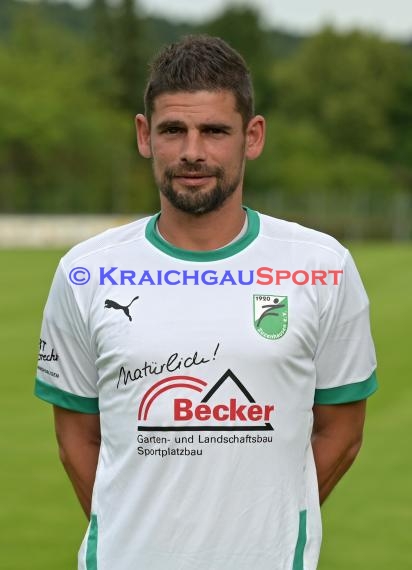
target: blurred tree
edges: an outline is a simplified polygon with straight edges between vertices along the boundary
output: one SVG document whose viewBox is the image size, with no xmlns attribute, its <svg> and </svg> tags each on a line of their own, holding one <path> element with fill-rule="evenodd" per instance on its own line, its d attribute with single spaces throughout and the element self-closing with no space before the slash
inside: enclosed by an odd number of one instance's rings
<svg viewBox="0 0 412 570">
<path fill-rule="evenodd" d="M 113 47 L 113 28 L 111 14 L 106 0 L 92 0 L 90 6 L 93 24 L 93 39 L 98 53 L 108 53 Z"/>
<path fill-rule="evenodd" d="M 251 162 L 248 166 L 246 181 L 247 185 L 255 188 L 262 193 L 274 188 L 285 188 L 291 193 L 323 188 L 328 182 L 328 173 L 324 166 L 328 164 L 329 152 L 327 138 L 309 121 L 292 122 L 273 112 L 267 116 L 266 143 L 262 157 L 257 162 Z"/>
<path fill-rule="evenodd" d="M 323 133 L 312 120 L 303 118 L 291 120 L 273 112 L 267 119 L 266 144 L 262 159 L 256 163 L 251 163 L 248 170 L 248 181 L 256 187 L 264 190 L 272 187 L 285 188 L 292 193 L 319 192 L 327 190 L 351 193 L 353 188 L 356 192 L 363 190 L 389 191 L 398 186 L 394 174 L 386 163 L 364 153 L 357 153 L 351 150 L 341 151 L 334 149 L 329 140 L 327 134 Z"/>
<path fill-rule="evenodd" d="M 148 162 L 138 158 L 132 117 L 141 109 L 147 63 L 162 44 L 177 40 L 183 34 L 202 31 L 223 37 L 244 55 L 251 69 L 256 90 L 256 110 L 268 117 L 267 142 L 262 158 L 249 164 L 246 174 L 247 199 L 257 197 L 268 211 L 283 201 L 290 211 L 313 212 L 348 208 L 341 227 L 364 207 L 365 217 L 374 208 L 384 220 L 392 214 L 388 209 L 396 201 L 392 220 L 407 219 L 412 201 L 412 49 L 363 32 L 337 33 L 329 27 L 306 41 L 263 28 L 254 8 L 230 8 L 212 21 L 200 26 L 171 23 L 158 18 L 141 18 L 133 0 L 93 0 L 89 8 L 77 9 L 67 3 L 43 2 L 31 3 L 0 0 L 0 112 L 3 120 L 0 129 L 0 210 L 5 211 L 58 212 L 150 211 L 157 207 L 157 194 Z M 410 236 L 410 225 L 404 222 L 402 236 Z"/>
<path fill-rule="evenodd" d="M 411 135 L 412 123 L 412 49 L 407 51 L 405 49 L 403 60 L 400 65 L 400 82 L 397 89 L 397 95 L 388 111 L 389 118 L 388 119 L 393 135 L 393 144 L 389 153 L 389 158 L 394 168 L 397 179 L 402 186 L 409 188 L 410 194 L 412 199 L 412 139 Z"/>
<path fill-rule="evenodd" d="M 273 182 L 293 192 L 322 191 L 352 193 L 366 192 L 387 193 L 412 187 L 409 174 L 412 163 L 412 146 L 406 133 L 412 117 L 412 54 L 402 46 L 365 33 L 355 32 L 341 34 L 327 28 L 305 42 L 295 56 L 274 64 L 272 74 L 276 87 L 276 109 L 269 122 L 267 138 L 274 165 Z"/>
<path fill-rule="evenodd" d="M 120 88 L 119 101 L 122 108 L 135 114 L 139 106 L 138 102 L 141 100 L 147 65 L 144 29 L 144 25 L 137 12 L 137 7 L 134 0 L 121 0 L 116 12 L 115 23 L 115 35 L 114 52 L 115 72 L 118 79 Z"/>
<path fill-rule="evenodd" d="M 2 118 L 0 133 L 0 173 L 2 180 L 0 191 L 0 207 L 2 211 L 51 212 L 65 211 L 92 212 L 147 210 L 154 203 L 150 185 L 150 165 L 136 160 L 130 143 L 133 131 L 133 117 L 109 107 L 93 87 L 96 64 L 84 42 L 46 21 L 40 5 L 29 6 L 22 16 L 17 19 L 7 45 L 0 44 L 0 111 Z"/>
<path fill-rule="evenodd" d="M 242 54 L 251 70 L 255 89 L 256 109 L 258 113 L 266 113 L 272 105 L 274 84 L 268 71 L 268 54 L 270 50 L 268 43 L 268 35 L 261 29 L 258 12 L 253 7 L 230 7 L 217 18 L 203 25 L 200 30 L 209 34 L 221 37 Z"/>
<path fill-rule="evenodd" d="M 92 0 L 90 7 L 90 12 L 92 24 L 88 42 L 90 46 L 91 56 L 95 63 L 95 67 L 91 76 L 91 85 L 96 94 L 106 100 L 108 105 L 119 106 L 119 100 L 121 96 L 121 89 L 120 80 L 116 75 L 115 70 L 114 47 L 115 42 L 114 37 L 114 32 L 113 13 L 106 0 Z"/>
<path fill-rule="evenodd" d="M 307 40 L 295 57 L 279 63 L 273 71 L 278 94 L 277 104 L 280 112 L 295 120 L 303 117 L 314 121 L 335 148 L 344 151 L 367 153 L 380 158 L 387 157 L 393 144 L 393 133 L 390 120 L 390 110 L 396 103 L 400 86 L 404 80 L 405 75 L 410 75 L 403 46 L 382 40 L 378 36 L 357 32 L 340 34 L 327 27 L 324 31 Z"/>
</svg>

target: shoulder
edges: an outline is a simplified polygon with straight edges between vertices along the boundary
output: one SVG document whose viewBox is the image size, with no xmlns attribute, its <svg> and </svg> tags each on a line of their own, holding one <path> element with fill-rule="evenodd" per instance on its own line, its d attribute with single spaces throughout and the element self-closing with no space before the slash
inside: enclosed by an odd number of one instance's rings
<svg viewBox="0 0 412 570">
<path fill-rule="evenodd" d="M 122 250 L 128 250 L 144 240 L 145 236 L 145 229 L 150 217 L 145 217 L 127 224 L 117 227 L 109 229 L 78 244 L 71 248 L 61 259 L 63 267 L 67 268 L 84 263 L 92 263 L 108 256 L 112 255 L 115 257 L 121 255 Z"/>
<path fill-rule="evenodd" d="M 273 247 L 279 246 L 286 247 L 295 253 L 311 258 L 324 258 L 330 260 L 334 260 L 339 264 L 344 264 L 349 252 L 341 243 L 331 236 L 322 232 L 306 227 L 297 223 L 276 218 L 263 214 L 259 214 L 260 222 L 260 237 L 271 242 Z"/>
</svg>

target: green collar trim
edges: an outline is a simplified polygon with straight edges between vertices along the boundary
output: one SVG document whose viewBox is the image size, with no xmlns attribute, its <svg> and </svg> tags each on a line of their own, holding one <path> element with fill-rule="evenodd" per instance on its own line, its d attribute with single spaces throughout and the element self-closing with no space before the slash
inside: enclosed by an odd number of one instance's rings
<svg viewBox="0 0 412 570">
<path fill-rule="evenodd" d="M 246 212 L 248 220 L 248 227 L 246 233 L 238 240 L 225 247 L 216 250 L 206 251 L 196 251 L 179 248 L 166 242 L 157 234 L 156 225 L 158 219 L 161 213 L 158 213 L 150 219 L 146 227 L 145 235 L 147 240 L 155 247 L 170 256 L 179 259 L 187 261 L 205 262 L 221 260 L 232 256 L 238 253 L 247 247 L 255 240 L 259 233 L 260 225 L 260 221 L 258 213 L 246 207 L 242 207 Z"/>
</svg>

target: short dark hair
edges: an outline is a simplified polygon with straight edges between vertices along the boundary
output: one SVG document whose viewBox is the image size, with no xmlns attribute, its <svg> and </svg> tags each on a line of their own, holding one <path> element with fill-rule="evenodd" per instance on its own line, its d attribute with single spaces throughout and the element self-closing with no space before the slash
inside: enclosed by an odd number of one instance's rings
<svg viewBox="0 0 412 570">
<path fill-rule="evenodd" d="M 167 46 L 155 57 L 150 66 L 150 72 L 144 96 L 145 113 L 150 122 L 156 97 L 164 93 L 173 93 L 181 91 L 192 92 L 201 90 L 216 91 L 226 90 L 232 92 L 236 101 L 236 110 L 242 115 L 244 129 L 254 114 L 254 100 L 253 87 L 250 72 L 242 56 L 222 39 L 202 34 L 183 37 L 180 41 Z"/>
</svg>

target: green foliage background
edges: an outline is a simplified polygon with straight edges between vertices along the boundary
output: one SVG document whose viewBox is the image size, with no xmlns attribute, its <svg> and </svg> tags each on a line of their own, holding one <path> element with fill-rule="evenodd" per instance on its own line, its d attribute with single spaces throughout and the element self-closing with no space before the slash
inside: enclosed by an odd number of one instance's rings
<svg viewBox="0 0 412 570">
<path fill-rule="evenodd" d="M 412 459 L 409 450 L 409 435 L 412 429 L 410 367 L 410 315 L 412 311 L 412 299 L 409 285 L 412 280 L 412 246 L 372 244 L 351 247 L 370 298 L 373 333 L 378 355 L 379 390 L 369 401 L 364 443 L 360 456 L 323 507 L 324 539 L 319 570 L 385 570 L 389 568 L 408 569 L 410 560 L 410 530 L 412 522 L 412 489 L 410 482 Z M 2 409 L 0 416 L 0 451 L 2 462 L 0 473 L 1 505 L 0 514 L 0 568 L 6 570 L 45 570 L 74 568 L 77 551 L 86 527 L 86 521 L 58 459 L 53 427 L 51 406 L 34 398 L 33 391 L 41 311 L 61 252 L 47 251 L 0 251 L 0 266 L 8 270 L 0 272 L 0 308 L 3 325 L 0 330 L 0 341 L 3 356 Z"/>
<path fill-rule="evenodd" d="M 222 36 L 241 52 L 251 67 L 256 90 L 256 109 L 268 119 L 267 145 L 262 157 L 247 166 L 246 199 L 249 204 L 277 215 L 303 221 L 342 237 L 388 237 L 410 239 L 412 231 L 412 46 L 384 39 L 371 33 L 356 31 L 340 33 L 329 27 L 306 39 L 264 27 L 253 7 L 230 7 L 218 17 L 201 25 L 173 24 L 162 19 L 143 17 L 134 0 L 120 0 L 114 7 L 105 0 L 93 0 L 87 8 L 77 9 L 67 3 L 24 3 L 13 0 L 2 0 L 0 7 L 0 157 L 0 211 L 5 213 L 106 212 L 125 213 L 154 211 L 157 207 L 157 193 L 153 184 L 150 164 L 139 157 L 135 149 L 134 116 L 143 109 L 142 98 L 149 61 L 162 45 L 191 32 L 205 32 Z M 336 219 L 336 202 L 343 217 Z"/>
<path fill-rule="evenodd" d="M 148 212 L 158 208 L 150 167 L 135 151 L 134 115 L 142 110 L 142 94 L 148 59 L 163 45 L 187 33 L 202 31 L 223 36 L 247 58 L 255 80 L 257 111 L 267 116 L 267 146 L 260 160 L 248 165 L 245 202 L 266 212 L 305 223 L 343 237 L 388 237 L 406 240 L 412 238 L 412 48 L 365 32 L 338 33 L 330 27 L 307 39 L 264 28 L 252 8 L 231 8 L 214 20 L 198 26 L 170 23 L 161 19 L 143 18 L 130 0 L 120 0 L 118 8 L 108 9 L 105 0 L 93 0 L 91 7 L 79 11 L 68 4 L 34 3 L 0 0 L 0 213 L 114 212 L 119 213 Z M 354 246 L 353 251 L 371 300 L 373 329 L 378 354 L 380 391 L 371 399 L 362 454 L 323 508 L 325 538 L 319 570 L 386 570 L 390 567 L 402 569 L 410 566 L 411 489 L 410 480 L 412 461 L 408 449 L 408 435 L 411 431 L 409 364 L 412 263 L 411 245 L 388 245 L 372 243 Z M 23 252 L 0 252 L 0 296 L 3 381 L 0 450 L 1 457 L 0 570 L 74 568 L 76 554 L 86 523 L 57 457 L 50 407 L 33 399 L 32 390 L 41 313 L 60 251 Z"/>
</svg>

